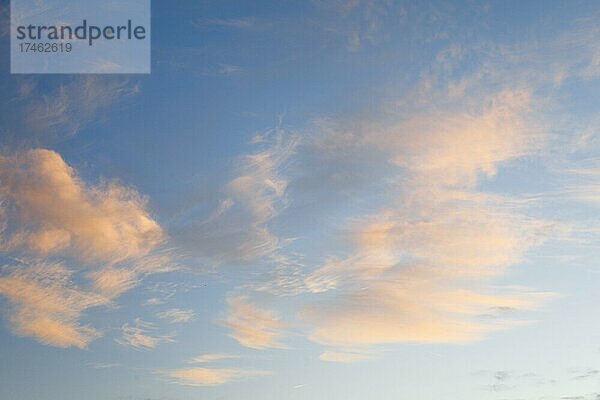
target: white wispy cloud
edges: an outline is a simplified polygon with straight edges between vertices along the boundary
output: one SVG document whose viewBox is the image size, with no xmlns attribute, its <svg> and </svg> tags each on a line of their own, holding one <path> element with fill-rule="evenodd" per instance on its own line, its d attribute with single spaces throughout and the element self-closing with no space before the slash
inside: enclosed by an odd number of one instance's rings
<svg viewBox="0 0 600 400">
<path fill-rule="evenodd" d="M 157 316 L 158 318 L 167 320 L 171 323 L 182 323 L 191 321 L 195 315 L 194 311 L 190 309 L 184 309 L 174 308 L 158 313 Z"/>
<path fill-rule="evenodd" d="M 115 266 L 109 265 L 100 268 L 87 274 L 87 278 L 91 281 L 92 287 L 97 291 L 110 299 L 114 299 L 129 290 L 137 286 L 149 275 L 170 272 L 178 270 L 179 266 L 173 260 L 172 252 L 169 250 L 162 250 L 137 258 L 133 259 Z"/>
<path fill-rule="evenodd" d="M 406 11 L 402 5 L 391 2 L 385 2 L 366 0 L 357 1 L 320 1 L 314 2 L 319 8 L 321 17 L 316 24 L 315 29 L 319 28 L 323 29 L 328 33 L 328 37 L 339 36 L 345 43 L 346 48 L 350 51 L 358 51 L 362 48 L 379 44 L 389 38 L 385 28 L 391 15 L 395 24 L 402 24 L 406 17 Z"/>
<path fill-rule="evenodd" d="M 227 64 L 220 64 L 218 70 L 219 74 L 226 75 L 228 75 L 242 72 L 245 69 L 242 67 L 237 65 Z"/>
<path fill-rule="evenodd" d="M 270 230 L 269 225 L 288 205 L 286 194 L 287 180 L 281 173 L 281 168 L 294 152 L 299 139 L 294 135 L 286 136 L 278 129 L 256 144 L 260 150 L 239 158 L 235 172 L 235 177 L 226 184 L 224 190 L 225 195 L 214 212 L 204 219 L 187 224 L 177 238 L 184 242 L 186 247 L 215 264 L 226 263 L 246 263 L 264 257 L 272 256 L 285 242 Z"/>
<path fill-rule="evenodd" d="M 48 146 L 67 139 L 75 135 L 86 127 L 102 121 L 103 116 L 102 112 L 114 105 L 122 102 L 138 93 L 140 89 L 139 85 L 135 83 L 117 76 L 106 77 L 87 75 L 89 76 L 62 77 L 56 84 L 42 84 L 37 78 L 20 79 L 15 81 L 17 96 L 0 106 L 0 113 L 3 117 L 4 127 L 16 135 L 12 139 L 17 146 Z"/>
<path fill-rule="evenodd" d="M 164 301 L 156 297 L 153 297 L 148 299 L 142 304 L 150 306 L 159 305 L 165 304 L 164 303 Z"/>
<path fill-rule="evenodd" d="M 249 17 L 231 18 L 204 18 L 198 19 L 194 22 L 195 26 L 201 29 L 218 28 L 231 28 L 245 30 L 252 29 L 256 29 L 259 25 L 260 21 L 256 17 L 247 16 Z"/>
<path fill-rule="evenodd" d="M 153 324 L 145 321 L 138 317 L 132 324 L 126 323 L 121 328 L 122 336 L 115 341 L 124 346 L 128 346 L 138 350 L 155 348 L 155 347 L 164 342 L 173 342 L 174 334 L 156 334 L 157 327 Z"/>
<path fill-rule="evenodd" d="M 118 367 L 122 364 L 116 363 L 115 363 L 95 362 L 94 363 L 90 363 L 86 364 L 86 365 L 96 369 L 106 369 Z"/>
</svg>

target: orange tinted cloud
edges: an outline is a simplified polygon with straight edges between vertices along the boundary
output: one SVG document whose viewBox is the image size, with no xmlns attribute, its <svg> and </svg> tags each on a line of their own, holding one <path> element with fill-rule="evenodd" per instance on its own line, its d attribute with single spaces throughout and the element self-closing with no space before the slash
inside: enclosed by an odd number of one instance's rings
<svg viewBox="0 0 600 400">
<path fill-rule="evenodd" d="M 9 300 L 11 305 L 9 317 L 10 326 L 15 333 L 19 335 L 35 337 L 39 342 L 59 347 L 86 347 L 87 343 L 100 335 L 99 331 L 77 322 L 87 308 L 108 304 L 107 298 L 82 289 L 74 285 L 71 281 L 72 272 L 60 264 L 51 264 L 37 263 L 29 266 L 22 265 L 9 269 L 9 273 L 0 277 L 0 294 L 4 296 Z"/>
<path fill-rule="evenodd" d="M 33 337 L 43 343 L 61 347 L 85 347 L 87 343 L 100 335 L 99 331 L 78 322 L 85 310 L 93 306 L 107 305 L 119 295 L 138 284 L 143 275 L 171 270 L 175 268 L 168 254 L 154 253 L 155 249 L 165 241 L 165 234 L 146 209 L 146 200 L 133 189 L 114 182 L 103 182 L 94 186 L 83 181 L 58 153 L 43 149 L 35 149 L 0 157 L 0 197 L 3 201 L 0 216 L 3 227 L 0 245 L 2 250 L 24 260 L 57 257 L 66 257 L 89 271 L 83 276 L 90 284 L 75 286 L 70 277 L 76 273 L 59 264 L 41 261 L 27 262 L 22 267 L 7 268 L 8 273 L 0 276 L 0 293 L 8 299 L 11 305 L 9 317 L 12 329 L 18 334 Z"/>
<path fill-rule="evenodd" d="M 226 326 L 230 329 L 230 336 L 244 346 L 257 349 L 268 348 L 279 348 L 284 347 L 280 341 L 281 331 L 283 327 L 283 323 L 277 315 L 272 311 L 263 309 L 251 303 L 244 296 L 230 296 L 227 301 L 229 307 L 228 314 L 224 322 Z"/>
<path fill-rule="evenodd" d="M 222 384 L 242 378 L 268 375 L 268 372 L 262 371 L 241 369 L 237 368 L 215 368 L 195 367 L 193 368 L 188 368 L 171 370 L 167 372 L 168 376 L 174 379 L 176 383 L 192 386 L 213 386 Z"/>
<path fill-rule="evenodd" d="M 319 359 L 325 361 L 341 363 L 347 363 L 361 361 L 371 358 L 371 355 L 366 353 L 352 352 L 330 351 L 325 351 L 320 354 Z"/>
<path fill-rule="evenodd" d="M 3 212 L 12 232 L 3 238 L 3 249 L 11 251 L 21 251 L 29 254 L 45 256 L 64 252 L 90 263 L 115 263 L 128 258 L 145 255 L 165 239 L 163 231 L 146 210 L 146 201 L 134 190 L 112 182 L 103 182 L 96 186 L 91 186 L 82 181 L 71 167 L 53 150 L 35 149 L 11 156 L 0 157 L 1 196 L 12 206 Z"/>
<path fill-rule="evenodd" d="M 522 214 L 511 199 L 478 191 L 481 180 L 495 175 L 500 165 L 533 152 L 543 138 L 532 128 L 529 120 L 530 100 L 527 90 L 507 90 L 489 97 L 485 104 L 454 113 L 433 110 L 385 127 L 360 126 L 352 132 L 325 131 L 324 137 L 315 142 L 317 151 L 332 152 L 327 144 L 336 143 L 336 151 L 377 151 L 391 166 L 399 166 L 396 184 L 387 186 L 388 205 L 370 215 L 353 219 L 348 223 L 353 250 L 346 256 L 331 256 L 305 279 L 305 288 L 321 297 L 303 308 L 302 319 L 313 327 L 309 339 L 322 344 L 343 349 L 359 349 L 381 344 L 403 342 L 466 342 L 479 339 L 487 332 L 512 326 L 519 322 L 515 315 L 500 315 L 497 310 L 521 310 L 534 309 L 551 295 L 524 289 L 491 289 L 488 280 L 505 272 L 507 268 L 522 260 L 527 250 L 541 241 L 552 224 Z M 353 356 L 343 356 L 349 351 L 329 351 L 324 359 L 353 360 Z"/>
<path fill-rule="evenodd" d="M 504 290 L 505 294 L 485 294 L 478 290 L 465 288 L 465 283 L 452 282 L 443 277 L 436 277 L 435 273 L 425 269 L 407 267 L 403 270 L 374 281 L 364 282 L 364 288 L 349 290 L 330 301 L 319 302 L 309 306 L 305 309 L 303 317 L 315 327 L 310 336 L 311 340 L 322 344 L 348 348 L 399 342 L 466 342 L 480 339 L 484 333 L 513 326 L 516 322 L 500 318 L 494 319 L 487 318 L 497 309 L 529 309 L 535 307 L 549 296 L 548 294 L 514 290 Z"/>
</svg>

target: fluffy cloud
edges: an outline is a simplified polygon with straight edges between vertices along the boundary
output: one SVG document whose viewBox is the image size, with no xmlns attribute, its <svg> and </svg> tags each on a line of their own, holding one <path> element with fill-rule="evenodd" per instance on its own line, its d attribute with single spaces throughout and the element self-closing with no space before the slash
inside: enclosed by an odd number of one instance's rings
<svg viewBox="0 0 600 400">
<path fill-rule="evenodd" d="M 57 152 L 41 149 L 36 149 L 0 158 L 0 196 L 11 206 L 5 207 L 3 220 L 8 222 L 10 232 L 3 240 L 3 250 L 18 251 L 43 256 L 64 252 L 74 256 L 85 262 L 115 263 L 125 259 L 145 255 L 164 240 L 164 235 L 160 227 L 146 211 L 146 201 L 134 190 L 112 182 L 104 182 L 97 186 L 91 186 L 82 181 L 71 167 L 67 165 Z"/>
<path fill-rule="evenodd" d="M 135 190 L 113 182 L 103 182 L 95 186 L 86 184 L 56 151 L 34 149 L 0 157 L 0 198 L 2 202 L 0 217 L 2 228 L 0 243 L 2 250 L 21 259 L 50 260 L 60 258 L 71 261 L 83 268 L 82 278 L 88 282 L 75 286 L 70 276 L 81 278 L 76 273 L 59 264 L 48 261 L 25 262 L 26 266 L 6 268 L 6 273 L 0 276 L 2 283 L 1 294 L 8 298 L 12 307 L 9 317 L 13 330 L 19 334 L 33 337 L 46 344 L 64 347 L 72 346 L 83 347 L 91 340 L 99 336 L 100 332 L 90 327 L 79 324 L 78 320 L 85 310 L 93 306 L 110 304 L 116 297 L 138 284 L 144 275 L 172 270 L 174 266 L 168 252 L 156 252 L 157 247 L 166 240 L 163 231 L 146 210 L 146 201 Z"/>
<path fill-rule="evenodd" d="M 285 346 L 280 341 L 281 331 L 285 325 L 273 311 L 262 309 L 251 303 L 244 296 L 230 296 L 228 300 L 229 311 L 224 323 L 231 331 L 229 335 L 243 345 L 254 349 L 273 348 L 281 348 Z"/>
</svg>

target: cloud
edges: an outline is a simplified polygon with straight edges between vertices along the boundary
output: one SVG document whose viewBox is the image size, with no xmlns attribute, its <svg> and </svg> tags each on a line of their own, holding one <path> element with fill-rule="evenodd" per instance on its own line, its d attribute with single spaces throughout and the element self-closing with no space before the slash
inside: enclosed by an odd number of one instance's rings
<svg viewBox="0 0 600 400">
<path fill-rule="evenodd" d="M 0 213 L 0 247 L 6 254 L 25 261 L 22 267 L 6 267 L 0 278 L 4 284 L 0 293 L 8 298 L 12 305 L 9 318 L 13 331 L 21 335 L 31 336 L 43 343 L 61 347 L 73 346 L 83 348 L 92 340 L 100 336 L 100 331 L 78 322 L 84 311 L 93 306 L 108 305 L 121 294 L 137 285 L 145 275 L 175 270 L 169 250 L 156 250 L 167 239 L 161 228 L 146 210 L 146 200 L 133 189 L 114 182 L 103 181 L 97 185 L 91 185 L 83 181 L 58 153 L 43 149 L 33 149 L 0 156 L 0 198 L 2 202 Z M 78 265 L 78 269 L 71 270 L 51 260 L 58 259 Z M 78 286 L 71 282 L 72 278 L 85 281 Z"/>
<path fill-rule="evenodd" d="M 167 371 L 167 375 L 171 378 L 173 378 L 175 383 L 192 386 L 215 386 L 238 380 L 243 378 L 263 376 L 270 374 L 265 371 L 247 369 L 231 368 L 213 368 L 195 367 L 193 368 L 176 369 Z"/>
<path fill-rule="evenodd" d="M 71 282 L 72 272 L 59 263 L 50 263 L 39 262 L 32 264 L 5 268 L 9 273 L 0 276 L 0 294 L 6 297 L 11 304 L 9 319 L 10 327 L 15 334 L 34 337 L 42 343 L 58 347 L 73 347 L 85 348 L 90 341 L 100 336 L 100 332 L 89 326 L 78 322 L 84 311 L 90 308 L 107 304 L 107 299 L 101 295 L 81 289 Z"/>
<path fill-rule="evenodd" d="M 135 85 L 130 85 L 126 80 L 110 79 L 103 79 L 98 77 L 89 76 L 76 78 L 66 83 L 61 83 L 52 94 L 44 94 L 37 96 L 28 103 L 25 122 L 28 129 L 34 132 L 44 133 L 44 135 L 64 135 L 71 136 L 79 132 L 82 127 L 92 121 L 98 111 L 111 105 L 120 98 L 130 96 L 138 92 L 139 88 Z"/>
<path fill-rule="evenodd" d="M 520 159 L 537 155 L 548 141 L 533 116 L 539 109 L 528 88 L 512 87 L 479 97 L 454 97 L 442 107 L 433 106 L 405 114 L 386 115 L 377 121 L 343 122 L 318 120 L 316 133 L 311 134 L 297 147 L 293 164 L 300 167 L 290 172 L 289 193 L 300 210 L 308 211 L 300 218 L 313 218 L 320 223 L 342 217 L 342 237 L 332 248 L 319 244 L 324 260 L 306 273 L 307 265 L 300 263 L 292 269 L 283 261 L 269 276 L 269 281 L 243 287 L 277 295 L 302 295 L 299 318 L 309 327 L 308 339 L 331 348 L 320 356 L 325 361 L 352 362 L 365 358 L 375 346 L 405 342 L 428 343 L 464 343 L 482 339 L 487 333 L 524 324 L 523 312 L 536 309 L 554 295 L 529 288 L 493 285 L 493 279 L 504 275 L 509 268 L 525 260 L 528 251 L 553 233 L 556 223 L 528 215 L 528 202 L 515 197 L 482 191 L 482 183 L 491 183 L 501 169 Z M 237 296 L 229 299 L 230 312 L 227 322 L 234 338 L 249 347 L 273 347 L 254 343 L 266 336 L 257 321 L 272 321 L 272 316 L 255 317 L 246 297 Z M 285 260 L 288 254 L 280 251 L 278 259 Z M 363 215 L 356 215 L 356 203 Z M 235 312 L 248 306 L 249 311 Z M 327 195 L 334 199 L 330 206 Z"/>
<path fill-rule="evenodd" d="M 568 175 L 569 180 L 561 185 L 560 191 L 556 194 L 563 198 L 596 206 L 600 205 L 600 169 L 599 160 L 594 157 L 583 162 L 572 162 L 569 168 L 565 171 Z M 576 147 L 584 146 L 588 149 L 594 148 L 594 144 L 587 141 Z"/>
<path fill-rule="evenodd" d="M 120 77 L 79 76 L 70 78 L 62 77 L 42 83 L 34 78 L 20 79 L 16 80 L 15 92 L 19 94 L 9 101 L 2 104 L 0 110 L 6 130 L 13 133 L 12 139 L 14 145 L 21 147 L 48 146 L 69 138 L 73 136 L 89 125 L 102 120 L 104 116 L 102 112 L 118 102 L 131 97 L 139 92 L 138 85 Z"/>
<path fill-rule="evenodd" d="M 512 376 L 511 372 L 507 371 L 496 371 L 494 374 L 495 383 L 489 386 L 489 390 L 494 391 L 501 391 L 513 388 L 513 386 L 509 384 L 510 379 L 511 381 Z"/>
<path fill-rule="evenodd" d="M 263 149 L 239 158 L 236 170 L 236 176 L 227 183 L 224 189 L 225 195 L 214 212 L 204 219 L 185 226 L 179 234 L 179 239 L 184 242 L 185 246 L 214 264 L 229 263 L 233 264 L 246 263 L 260 258 L 272 256 L 283 244 L 283 240 L 270 230 L 269 224 L 287 205 L 286 191 L 287 181 L 280 173 L 280 169 L 295 150 L 299 138 L 293 136 L 286 138 L 280 130 L 266 136 L 262 136 L 255 144 Z"/>
<path fill-rule="evenodd" d="M 199 19 L 195 21 L 195 26 L 201 29 L 216 28 L 231 28 L 244 30 L 257 28 L 259 25 L 259 20 L 253 17 L 242 17 L 238 18 L 230 18 L 226 19 L 220 18 L 205 18 Z"/>
<path fill-rule="evenodd" d="M 140 281 L 140 277 L 133 269 L 125 268 L 115 268 L 110 266 L 92 272 L 88 275 L 97 291 L 104 294 L 107 299 L 112 299 L 129 290 L 138 285 Z"/>
<path fill-rule="evenodd" d="M 329 351 L 325 351 L 320 354 L 319 359 L 325 361 L 340 363 L 348 363 L 366 360 L 372 357 L 370 354 L 365 353 L 349 352 Z"/>
<path fill-rule="evenodd" d="M 427 110 L 390 126 L 365 132 L 364 142 L 373 145 L 390 157 L 393 164 L 406 168 L 418 179 L 423 181 L 427 180 L 427 185 L 439 187 L 471 187 L 478 182 L 479 176 L 494 177 L 500 163 L 538 151 L 543 146 L 544 138 L 528 121 L 531 110 L 530 90 L 521 88 L 504 90 L 492 95 L 488 94 L 486 102 L 481 106 L 458 111 Z"/>
<path fill-rule="evenodd" d="M 97 270 L 88 273 L 87 276 L 95 290 L 110 299 L 114 299 L 122 294 L 138 285 L 146 276 L 153 274 L 169 272 L 178 270 L 178 266 L 173 260 L 171 252 L 167 251 L 156 251 L 151 254 L 138 258 L 117 266 L 105 266 Z"/>
<path fill-rule="evenodd" d="M 269 372 L 254 369 L 240 368 L 191 367 L 189 368 L 175 369 L 164 371 L 166 375 L 173 379 L 173 383 L 192 386 L 213 386 L 223 384 L 245 378 L 262 376 L 270 374 Z M 225 354 L 211 353 L 196 357 L 188 361 L 189 364 L 205 364 L 241 358 L 232 354 Z"/>
<path fill-rule="evenodd" d="M 95 369 L 106 369 L 118 367 L 122 364 L 114 363 L 109 363 L 95 362 L 93 363 L 89 363 L 85 365 L 88 366 L 89 366 Z"/>
<path fill-rule="evenodd" d="M 523 291 L 510 291 L 505 295 L 491 295 L 463 288 L 456 283 L 449 282 L 446 277 L 439 277 L 427 270 L 406 268 L 406 270 L 374 281 L 364 282 L 365 288 L 349 290 L 330 301 L 319 302 L 306 308 L 302 317 L 313 324 L 315 328 L 310 335 L 310 339 L 321 344 L 351 348 L 355 346 L 364 346 L 402 342 L 462 343 L 480 339 L 485 332 L 516 326 L 514 321 L 497 321 L 491 322 L 477 317 L 488 312 L 492 307 L 505 306 L 520 308 L 533 308 L 548 297 L 547 294 Z"/>
<path fill-rule="evenodd" d="M 126 323 L 121 328 L 122 334 L 121 338 L 116 339 L 117 343 L 122 345 L 131 347 L 137 350 L 154 348 L 164 342 L 173 342 L 174 334 L 162 335 L 157 335 L 153 333 L 156 329 L 156 326 L 137 317 L 133 324 Z"/>
<path fill-rule="evenodd" d="M 189 359 L 189 363 L 207 363 L 224 360 L 241 358 L 240 357 L 240 356 L 232 354 L 227 354 L 212 353 L 208 354 L 205 354 L 194 358 L 190 360 Z"/>
<path fill-rule="evenodd" d="M 161 305 L 166 303 L 177 293 L 179 289 L 183 286 L 182 290 L 187 292 L 188 288 L 184 285 L 179 284 L 172 282 L 158 282 L 153 285 L 147 288 L 154 296 L 144 302 L 144 305 Z"/>
<path fill-rule="evenodd" d="M 392 2 L 383 2 L 367 0 L 363 1 L 318 1 L 314 2 L 319 8 L 320 13 L 323 17 L 322 21 L 317 21 L 317 26 L 326 31 L 330 41 L 332 35 L 341 37 L 346 43 L 346 48 L 350 51 L 357 51 L 364 47 L 377 45 L 389 38 L 384 26 L 392 21 L 387 19 L 393 16 L 393 24 L 403 24 L 406 15 L 406 11 L 403 6 Z"/>
<path fill-rule="evenodd" d="M 374 152 L 388 163 L 387 174 L 375 176 L 388 182 L 379 193 L 389 200 L 369 215 L 349 218 L 345 228 L 351 250 L 348 255 L 329 255 L 321 266 L 307 275 L 304 281 L 306 291 L 316 294 L 316 299 L 302 307 L 301 319 L 313 327 L 309 338 L 318 343 L 343 349 L 353 349 L 402 342 L 468 342 L 480 339 L 485 333 L 514 326 L 521 323 L 493 310 L 509 308 L 516 311 L 535 309 L 552 295 L 522 288 L 490 286 L 489 279 L 504 274 L 507 268 L 520 262 L 531 247 L 541 242 L 552 230 L 553 223 L 525 215 L 519 202 L 509 197 L 478 191 L 478 184 L 495 176 L 500 166 L 538 151 L 544 139 L 530 122 L 531 102 L 529 91 L 522 89 L 507 90 L 491 95 L 483 106 L 465 107 L 455 113 L 433 109 L 392 122 L 356 125 L 355 129 L 337 129 L 333 124 L 314 141 L 314 151 L 336 158 L 335 152 Z M 340 351 L 326 354 L 333 360 Z"/>
<path fill-rule="evenodd" d="M 226 64 L 220 64 L 218 70 L 219 74 L 225 75 L 229 75 L 237 73 L 244 71 L 244 68 L 240 66 L 236 65 Z"/>
<path fill-rule="evenodd" d="M 144 305 L 152 306 L 155 305 L 160 305 L 164 304 L 164 301 L 156 297 L 154 297 L 147 299 L 144 303 Z"/>
<path fill-rule="evenodd" d="M 189 309 L 185 309 L 173 308 L 157 314 L 158 318 L 167 320 L 171 323 L 178 323 L 189 322 L 194 318 L 194 314 L 193 310 Z"/>
<path fill-rule="evenodd" d="M 18 251 L 35 256 L 46 256 L 65 253 L 87 263 L 100 263 L 113 264 L 126 259 L 144 256 L 164 241 L 165 236 L 161 228 L 145 209 L 147 201 L 134 190 L 114 182 L 102 182 L 95 186 L 86 184 L 57 152 L 43 149 L 36 149 L 0 158 L 0 195 L 5 205 L 2 221 L 7 225 L 2 242 L 2 248 L 6 251 Z"/>
<path fill-rule="evenodd" d="M 227 301 L 229 307 L 227 316 L 223 322 L 230 330 L 229 336 L 233 338 L 246 347 L 257 349 L 272 348 L 281 348 L 285 347 L 280 341 L 281 334 L 284 324 L 280 319 L 273 311 L 262 309 L 251 303 L 244 296 L 230 296 Z"/>
<path fill-rule="evenodd" d="M 589 368 L 591 369 L 582 370 L 578 370 L 572 371 L 575 375 L 573 379 L 577 379 L 580 380 L 598 377 L 600 374 L 600 370 L 596 369 L 593 369 Z"/>
</svg>

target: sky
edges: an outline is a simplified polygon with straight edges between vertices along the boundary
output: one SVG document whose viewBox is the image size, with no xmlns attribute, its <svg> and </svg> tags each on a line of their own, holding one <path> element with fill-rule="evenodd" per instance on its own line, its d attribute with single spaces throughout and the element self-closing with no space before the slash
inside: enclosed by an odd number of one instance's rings
<svg viewBox="0 0 600 400">
<path fill-rule="evenodd" d="M 278 2 L 156 1 L 152 5 L 152 73 L 147 75 L 10 75 L 9 57 L 0 57 L 0 398 L 19 400 L 252 400 L 339 399 L 600 400 L 600 324 L 597 317 L 600 276 L 600 5 L 593 1 L 423 1 L 325 0 Z M 8 1 L 0 1 L 0 53 L 9 54 Z"/>
</svg>

